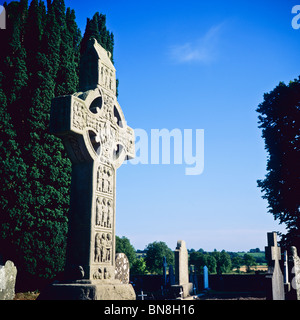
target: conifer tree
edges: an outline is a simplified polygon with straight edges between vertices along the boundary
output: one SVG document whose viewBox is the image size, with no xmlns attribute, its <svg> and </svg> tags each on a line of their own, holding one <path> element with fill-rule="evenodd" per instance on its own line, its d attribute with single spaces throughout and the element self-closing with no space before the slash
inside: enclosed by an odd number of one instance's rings
<svg viewBox="0 0 300 320">
<path fill-rule="evenodd" d="M 49 133 L 50 108 L 52 99 L 56 96 L 72 94 L 78 90 L 78 78 L 81 48 L 90 36 L 94 36 L 104 47 L 113 53 L 113 36 L 106 28 L 104 15 L 96 14 L 87 26 L 84 38 L 81 44 L 81 34 L 76 23 L 74 10 L 66 8 L 63 0 L 47 0 L 47 7 L 43 0 L 32 0 L 29 5 L 28 0 L 22 0 L 5 4 L 7 16 L 7 30 L 1 33 L 0 68 L 0 172 L 1 176 L 0 187 L 2 191 L 0 197 L 0 253 L 7 259 L 13 260 L 17 264 L 19 280 L 29 276 L 51 278 L 64 269 L 65 252 L 71 171 L 71 164 L 60 139 Z"/>
</svg>

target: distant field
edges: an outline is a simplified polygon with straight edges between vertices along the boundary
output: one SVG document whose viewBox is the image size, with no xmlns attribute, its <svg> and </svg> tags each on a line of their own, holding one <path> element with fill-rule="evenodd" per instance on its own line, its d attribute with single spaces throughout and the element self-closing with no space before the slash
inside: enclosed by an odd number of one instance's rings
<svg viewBox="0 0 300 320">
<path fill-rule="evenodd" d="M 256 259 L 266 260 L 265 259 L 265 252 L 260 252 L 250 253 L 238 252 L 237 254 L 242 257 L 246 254 L 251 256 L 255 258 Z"/>
<path fill-rule="evenodd" d="M 250 270 L 255 271 L 263 271 L 267 272 L 268 270 L 268 266 L 266 265 L 259 265 L 255 266 L 251 266 L 250 269 Z M 240 269 L 241 272 L 247 272 L 247 267 L 245 266 L 241 266 Z M 235 271 L 238 269 L 234 268 L 233 271 Z"/>
</svg>

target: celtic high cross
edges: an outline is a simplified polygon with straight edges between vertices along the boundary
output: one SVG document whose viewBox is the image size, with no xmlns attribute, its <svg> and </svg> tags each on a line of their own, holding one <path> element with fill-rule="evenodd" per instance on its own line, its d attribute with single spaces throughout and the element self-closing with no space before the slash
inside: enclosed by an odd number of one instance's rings
<svg viewBox="0 0 300 320">
<path fill-rule="evenodd" d="M 116 171 L 125 159 L 133 158 L 135 153 L 134 142 L 134 131 L 127 125 L 122 111 L 116 97 L 116 71 L 110 59 L 110 53 L 100 46 L 96 40 L 90 40 L 86 51 L 81 61 L 80 78 L 80 92 L 67 96 L 55 98 L 52 102 L 50 131 L 62 139 L 72 163 L 71 201 L 70 205 L 66 269 L 73 280 L 98 280 L 104 283 L 114 281 L 115 277 L 115 233 L 116 199 Z"/>
</svg>

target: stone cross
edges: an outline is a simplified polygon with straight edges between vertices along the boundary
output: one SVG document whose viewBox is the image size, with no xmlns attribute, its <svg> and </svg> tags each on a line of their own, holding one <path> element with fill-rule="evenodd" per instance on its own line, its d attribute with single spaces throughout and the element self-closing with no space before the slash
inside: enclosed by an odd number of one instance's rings
<svg viewBox="0 0 300 320">
<path fill-rule="evenodd" d="M 96 280 L 104 282 L 111 282 L 115 277 L 115 234 L 116 212 L 116 172 L 125 159 L 133 158 L 135 154 L 134 139 L 134 130 L 127 126 L 123 113 L 116 97 L 116 71 L 110 59 L 110 54 L 93 39 L 89 41 L 87 50 L 82 58 L 80 73 L 80 92 L 67 96 L 55 98 L 52 103 L 51 112 L 50 131 L 62 139 L 72 163 L 72 177 L 67 248 L 66 273 L 71 280 Z"/>
<path fill-rule="evenodd" d="M 141 300 L 144 300 L 144 297 L 147 297 L 147 294 L 144 294 L 142 290 L 140 295 L 137 296 L 141 297 Z"/>
<path fill-rule="evenodd" d="M 267 283 L 267 300 L 285 300 L 284 287 L 284 282 L 282 273 L 279 262 L 281 259 L 281 250 L 279 246 L 278 248 L 277 241 L 277 232 L 271 232 L 267 234 L 268 244 L 265 248 L 265 252 L 266 258 L 268 262 L 268 273 L 266 277 Z"/>
</svg>

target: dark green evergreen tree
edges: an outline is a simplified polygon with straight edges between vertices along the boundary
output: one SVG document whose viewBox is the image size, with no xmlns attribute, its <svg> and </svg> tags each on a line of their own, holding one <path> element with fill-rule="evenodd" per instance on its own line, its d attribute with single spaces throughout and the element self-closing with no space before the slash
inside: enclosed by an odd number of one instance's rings
<svg viewBox="0 0 300 320">
<path fill-rule="evenodd" d="M 13 260 L 17 265 L 19 279 L 34 277 L 52 278 L 64 268 L 71 171 L 71 164 L 61 140 L 49 133 L 50 109 L 52 99 L 56 96 L 72 94 L 78 90 L 78 80 L 81 45 L 81 33 L 76 23 L 74 10 L 66 8 L 63 0 L 47 0 L 47 7 L 43 0 L 32 0 L 29 5 L 27 0 L 22 0 L 5 4 L 7 15 L 7 29 L 0 33 L 1 40 L 0 61 L 0 172 L 1 176 L 0 185 L 1 190 L 0 201 L 1 210 L 0 219 L 0 253 L 7 259 Z M 90 36 L 94 36 L 106 48 L 113 51 L 113 36 L 106 28 L 104 15 L 96 14 L 87 28 L 83 43 Z"/>
</svg>

